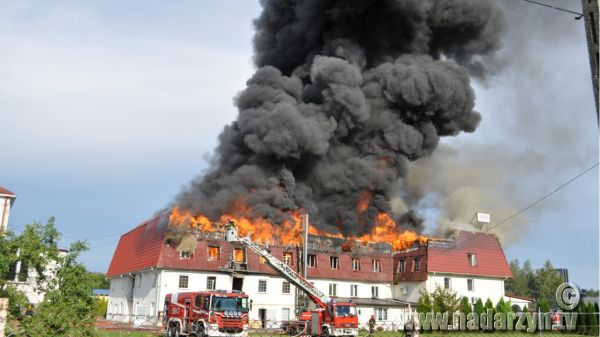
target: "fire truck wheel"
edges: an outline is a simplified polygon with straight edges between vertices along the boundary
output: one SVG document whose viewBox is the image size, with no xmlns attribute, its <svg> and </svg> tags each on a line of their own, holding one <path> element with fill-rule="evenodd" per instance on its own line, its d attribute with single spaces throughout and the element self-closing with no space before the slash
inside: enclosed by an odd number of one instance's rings
<svg viewBox="0 0 600 337">
<path fill-rule="evenodd" d="M 329 337 L 330 335 L 329 336 L 329 331 L 327 327 L 324 327 L 322 330 L 322 335 L 320 336 L 325 337 Z"/>
<path fill-rule="evenodd" d="M 167 332 L 167 337 L 177 337 L 181 336 L 178 334 L 180 333 L 179 324 L 175 322 L 171 322 L 168 327 Z"/>
</svg>

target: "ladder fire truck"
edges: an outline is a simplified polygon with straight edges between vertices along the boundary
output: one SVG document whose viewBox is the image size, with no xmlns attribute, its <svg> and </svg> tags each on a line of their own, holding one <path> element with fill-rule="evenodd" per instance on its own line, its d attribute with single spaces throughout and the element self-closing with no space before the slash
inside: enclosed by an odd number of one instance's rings
<svg viewBox="0 0 600 337">
<path fill-rule="evenodd" d="M 249 304 L 248 295 L 238 291 L 229 292 L 224 290 L 216 290 L 214 291 L 186 292 L 167 294 L 164 305 L 164 319 L 168 337 L 188 336 L 201 337 L 225 336 L 232 337 L 248 337 L 248 320 Z"/>
<path fill-rule="evenodd" d="M 357 336 L 358 332 L 358 318 L 355 305 L 351 302 L 338 302 L 329 298 L 303 277 L 291 268 L 290 266 L 271 255 L 269 251 L 256 244 L 248 237 L 239 238 L 237 227 L 234 221 L 230 221 L 225 228 L 225 241 L 230 242 L 239 242 L 247 247 L 260 256 L 282 277 L 306 293 L 313 303 L 314 302 L 317 308 L 313 310 L 301 312 L 299 315 L 298 320 L 285 323 L 284 327 L 292 334 L 298 334 L 327 337 L 332 336 Z"/>
</svg>

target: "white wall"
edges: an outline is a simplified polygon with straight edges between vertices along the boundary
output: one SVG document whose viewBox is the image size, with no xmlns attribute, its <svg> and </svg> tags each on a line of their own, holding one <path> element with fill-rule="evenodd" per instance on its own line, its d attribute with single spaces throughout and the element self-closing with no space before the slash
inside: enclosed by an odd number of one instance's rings
<svg viewBox="0 0 600 337">
<path fill-rule="evenodd" d="M 337 284 L 337 291 L 336 296 L 342 298 L 351 298 L 351 285 L 357 285 L 358 294 L 357 298 L 372 298 L 372 286 L 378 287 L 378 298 L 384 299 L 388 299 L 392 298 L 392 287 L 390 283 L 375 283 L 355 281 L 346 281 L 330 279 L 309 279 L 310 282 L 314 282 L 314 285 L 322 292 L 326 295 L 329 295 L 329 284 Z"/>
<path fill-rule="evenodd" d="M 13 199 L 8 197 L 2 196 L 0 196 L 0 232 L 1 232 L 7 229 L 11 205 L 11 200 Z"/>
<path fill-rule="evenodd" d="M 495 305 L 500 299 L 504 297 L 504 278 L 493 278 L 477 276 L 456 275 L 448 274 L 430 273 L 427 281 L 427 290 L 432 293 L 438 286 L 444 288 L 444 278 L 446 277 L 450 278 L 451 283 L 450 288 L 453 292 L 456 292 L 458 297 L 466 296 L 469 300 L 481 298 L 484 303 L 489 297 Z M 474 287 L 473 291 L 468 291 L 467 284 L 467 279 L 474 279 Z"/>
<path fill-rule="evenodd" d="M 393 285 L 393 298 L 398 300 L 416 303 L 419 300 L 420 292 L 426 290 L 426 281 L 420 281 L 418 282 L 403 282 Z"/>
</svg>

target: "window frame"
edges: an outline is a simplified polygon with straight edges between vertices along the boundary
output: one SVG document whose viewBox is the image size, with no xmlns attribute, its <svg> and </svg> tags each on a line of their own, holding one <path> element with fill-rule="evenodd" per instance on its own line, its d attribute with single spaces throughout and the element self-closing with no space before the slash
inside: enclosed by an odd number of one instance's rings
<svg viewBox="0 0 600 337">
<path fill-rule="evenodd" d="M 268 290 L 268 286 L 267 281 L 266 279 L 261 279 L 259 280 L 258 281 L 258 293 L 262 294 L 266 294 Z M 261 290 L 261 285 L 264 284 L 264 290 Z"/>
<path fill-rule="evenodd" d="M 352 270 L 356 272 L 361 270 L 360 265 L 360 258 L 352 258 Z"/>
<path fill-rule="evenodd" d="M 477 265 L 477 261 L 476 254 L 474 253 L 467 253 L 468 262 L 470 267 L 476 267 Z"/>
<path fill-rule="evenodd" d="M 452 288 L 452 284 L 451 279 L 450 277 L 444 277 L 443 279 L 444 285 L 444 289 L 449 290 L 453 289 Z"/>
<path fill-rule="evenodd" d="M 476 281 L 472 278 L 467 278 L 467 291 L 472 292 L 476 291 L 475 290 L 475 285 L 474 281 Z"/>
<path fill-rule="evenodd" d="M 286 280 L 282 281 L 282 294 L 291 294 L 291 283 L 288 281 L 284 281 Z M 287 287 L 287 291 L 286 293 L 286 289 Z"/>
<path fill-rule="evenodd" d="M 333 270 L 339 270 L 339 257 L 337 256 L 330 256 L 330 269 Z"/>
<path fill-rule="evenodd" d="M 307 267 L 310 268 L 317 268 L 317 255 L 315 254 L 307 254 Z M 312 264 L 311 262 L 312 259 Z"/>
<path fill-rule="evenodd" d="M 381 266 L 381 264 L 380 260 L 373 259 L 372 262 L 372 272 L 376 272 L 378 273 L 382 271 Z"/>
<path fill-rule="evenodd" d="M 221 247 L 219 246 L 208 246 L 207 251 L 207 260 L 210 261 L 219 261 L 221 257 Z M 213 257 L 211 253 L 211 249 L 215 249 L 216 248 L 217 255 L 216 258 Z"/>
<path fill-rule="evenodd" d="M 216 276 L 207 276 L 207 281 L 206 286 L 207 290 L 216 290 Z M 212 284 L 212 288 L 209 287 L 210 283 L 211 280 L 215 281 Z"/>
<path fill-rule="evenodd" d="M 293 264 L 293 253 L 291 252 L 283 252 L 283 257 L 282 261 L 286 264 L 290 266 L 294 265 Z"/>
<path fill-rule="evenodd" d="M 380 298 L 379 297 L 379 287 L 377 286 L 371 286 L 371 298 L 376 299 Z"/>
<path fill-rule="evenodd" d="M 413 259 L 413 272 L 419 272 L 420 270 L 420 256 L 415 256 Z"/>
<path fill-rule="evenodd" d="M 178 285 L 178 289 L 189 289 L 189 275 L 183 274 L 179 274 Z M 182 286 L 182 281 L 185 280 L 185 286 Z"/>
<path fill-rule="evenodd" d="M 328 292 L 329 296 L 334 297 L 338 296 L 337 295 L 337 283 L 329 283 Z"/>
<path fill-rule="evenodd" d="M 350 284 L 350 297 L 355 298 L 359 297 L 358 296 L 358 284 Z"/>
</svg>

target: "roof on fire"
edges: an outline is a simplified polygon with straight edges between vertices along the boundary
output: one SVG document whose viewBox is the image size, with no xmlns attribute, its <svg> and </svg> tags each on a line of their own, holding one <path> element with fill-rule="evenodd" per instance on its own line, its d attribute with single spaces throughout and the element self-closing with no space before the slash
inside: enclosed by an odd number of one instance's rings
<svg viewBox="0 0 600 337">
<path fill-rule="evenodd" d="M 176 270 L 194 270 L 231 271 L 227 259 L 221 258 L 217 261 L 212 261 L 202 258 L 181 259 L 175 249 L 165 244 L 165 236 L 169 223 L 170 212 L 166 211 L 152 219 L 148 220 L 121 236 L 106 275 L 112 277 L 155 267 Z M 488 276 L 489 277 L 510 277 L 511 273 L 501 246 L 497 238 L 491 234 L 481 233 L 459 232 L 454 239 L 441 242 L 432 242 L 428 245 L 426 268 L 428 272 Z M 309 277 L 324 278 L 350 278 L 368 281 L 378 281 L 391 282 L 394 267 L 392 254 L 380 255 L 382 273 L 371 273 L 371 259 L 361 259 L 360 271 L 338 269 L 330 272 L 328 257 L 324 257 L 325 261 L 318 262 L 317 268 L 309 268 Z M 221 257 L 229 256 L 237 245 L 223 242 L 218 238 L 199 241 L 194 256 L 204 256 L 209 246 L 221 246 Z M 256 254 L 247 254 L 247 270 L 255 273 L 274 274 L 272 269 L 260 262 Z M 339 266 L 351 265 L 351 254 L 340 254 Z M 288 251 L 286 247 L 271 246 L 271 253 L 275 255 Z M 475 254 L 477 262 L 476 266 L 470 266 L 467 254 Z M 318 252 L 317 255 L 327 254 Z"/>
</svg>

